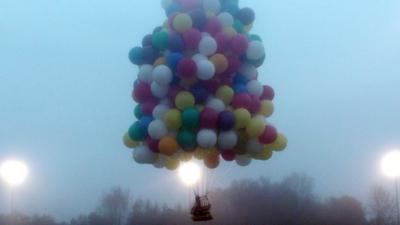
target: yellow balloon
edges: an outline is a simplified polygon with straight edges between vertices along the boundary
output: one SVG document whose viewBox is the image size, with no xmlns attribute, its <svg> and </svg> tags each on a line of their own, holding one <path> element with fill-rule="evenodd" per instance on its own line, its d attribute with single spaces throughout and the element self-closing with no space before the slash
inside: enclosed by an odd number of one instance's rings
<svg viewBox="0 0 400 225">
<path fill-rule="evenodd" d="M 237 35 L 237 31 L 232 27 L 226 27 L 223 29 L 223 33 L 229 37 L 231 38 Z"/>
<path fill-rule="evenodd" d="M 199 148 L 197 148 L 194 152 L 194 157 L 199 160 L 203 160 L 205 158 L 206 154 L 206 150 Z"/>
<path fill-rule="evenodd" d="M 247 125 L 246 128 L 247 135 L 251 138 L 255 138 L 261 136 L 263 133 L 265 129 L 265 125 L 264 121 L 260 118 L 258 117 L 254 117 L 256 118 L 251 119 Z"/>
<path fill-rule="evenodd" d="M 175 109 L 170 109 L 164 116 L 164 122 L 169 130 L 179 130 L 182 125 L 181 114 L 181 113 L 179 110 Z"/>
<path fill-rule="evenodd" d="M 164 57 L 160 57 L 154 62 L 154 66 L 165 65 L 166 63 L 165 58 Z"/>
<path fill-rule="evenodd" d="M 193 95 L 189 92 L 185 91 L 182 91 L 176 96 L 175 101 L 176 106 L 181 110 L 185 110 L 186 108 L 193 107 L 195 103 L 195 99 Z"/>
<path fill-rule="evenodd" d="M 288 141 L 285 135 L 284 135 L 280 133 L 277 138 L 274 143 L 271 144 L 271 147 L 276 151 L 282 151 L 287 147 Z"/>
<path fill-rule="evenodd" d="M 135 148 L 139 146 L 140 144 L 140 143 L 135 141 L 131 139 L 128 133 L 126 133 L 123 138 L 123 141 L 126 147 L 131 148 Z"/>
<path fill-rule="evenodd" d="M 172 171 L 177 169 L 178 168 L 180 163 L 179 160 L 175 159 L 169 157 L 166 161 L 165 166 L 167 169 Z"/>
<path fill-rule="evenodd" d="M 273 151 L 271 149 L 265 148 L 264 148 L 263 152 L 253 155 L 254 158 L 260 160 L 267 160 L 271 158 L 273 154 Z"/>
<path fill-rule="evenodd" d="M 236 129 L 240 129 L 246 127 L 249 122 L 251 119 L 251 115 L 249 111 L 247 109 L 243 108 L 239 108 L 234 111 L 235 119 L 236 122 L 235 123 Z"/>
<path fill-rule="evenodd" d="M 216 13 L 208 10 L 207 12 L 206 10 L 206 15 L 209 19 L 211 17 L 215 17 L 216 15 Z"/>
<path fill-rule="evenodd" d="M 216 97 L 220 99 L 227 105 L 229 105 L 232 101 L 234 96 L 234 92 L 232 88 L 226 85 L 219 87 L 216 93 Z"/>
<path fill-rule="evenodd" d="M 193 153 L 187 152 L 183 152 L 180 156 L 180 161 L 184 162 L 188 162 L 188 161 L 192 160 L 193 156 Z"/>
<path fill-rule="evenodd" d="M 183 33 L 187 31 L 192 28 L 193 24 L 191 17 L 189 15 L 185 13 L 181 13 L 176 16 L 173 21 L 173 26 L 176 31 L 180 33 Z"/>
<path fill-rule="evenodd" d="M 261 106 L 259 114 L 264 115 L 262 116 L 268 117 L 272 115 L 274 111 L 274 106 L 272 102 L 272 101 L 267 100 L 263 100 L 262 102 L 261 100 Z"/>
</svg>

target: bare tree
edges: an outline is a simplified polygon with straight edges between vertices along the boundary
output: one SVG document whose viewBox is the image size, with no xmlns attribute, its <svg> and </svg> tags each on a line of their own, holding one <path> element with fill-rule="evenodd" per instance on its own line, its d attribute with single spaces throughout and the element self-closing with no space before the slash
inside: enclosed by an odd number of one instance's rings
<svg viewBox="0 0 400 225">
<path fill-rule="evenodd" d="M 100 215 L 110 221 L 110 225 L 120 225 L 125 224 L 129 208 L 130 196 L 130 192 L 119 187 L 115 187 L 111 192 L 104 195 L 102 199 L 101 204 L 98 210 L 99 214 Z"/>
<path fill-rule="evenodd" d="M 375 187 L 374 187 L 371 194 L 370 203 L 369 210 L 370 208 L 371 220 L 371 225 L 391 225 L 395 224 L 395 199 L 386 189 L 381 186 L 377 186 Z"/>
</svg>

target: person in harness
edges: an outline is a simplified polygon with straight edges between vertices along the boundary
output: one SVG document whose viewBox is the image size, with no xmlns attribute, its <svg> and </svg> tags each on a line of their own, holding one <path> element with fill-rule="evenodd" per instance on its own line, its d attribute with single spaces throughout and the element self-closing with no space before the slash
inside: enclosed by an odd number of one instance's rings
<svg viewBox="0 0 400 225">
<path fill-rule="evenodd" d="M 214 220 L 210 212 L 211 206 L 211 205 L 209 202 L 207 195 L 200 197 L 197 193 L 195 197 L 195 202 L 193 207 L 192 208 L 191 212 L 192 216 L 192 220 L 198 222 Z"/>
</svg>

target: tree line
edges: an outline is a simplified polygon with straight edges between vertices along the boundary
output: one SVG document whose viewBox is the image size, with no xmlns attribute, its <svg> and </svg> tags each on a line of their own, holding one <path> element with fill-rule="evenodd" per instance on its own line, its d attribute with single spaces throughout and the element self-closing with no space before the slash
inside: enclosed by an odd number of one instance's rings
<svg viewBox="0 0 400 225">
<path fill-rule="evenodd" d="M 353 197 L 349 196 L 334 197 L 326 199 L 319 198 L 314 192 L 314 180 L 302 174 L 294 174 L 278 182 L 272 182 L 265 178 L 234 181 L 228 188 L 211 191 L 209 198 L 213 206 L 212 211 L 215 221 L 203 224 L 222 225 L 395 225 L 395 199 L 390 192 L 381 187 L 375 187 L 371 192 L 369 202 L 365 205 Z M 0 225 L 187 225 L 194 224 L 190 219 L 189 210 L 179 205 L 175 206 L 161 205 L 140 199 L 132 200 L 130 192 L 118 187 L 113 189 L 102 197 L 98 207 L 88 215 L 81 215 L 68 222 L 58 223 L 50 216 L 28 216 L 20 214 L 0 215 Z"/>
</svg>

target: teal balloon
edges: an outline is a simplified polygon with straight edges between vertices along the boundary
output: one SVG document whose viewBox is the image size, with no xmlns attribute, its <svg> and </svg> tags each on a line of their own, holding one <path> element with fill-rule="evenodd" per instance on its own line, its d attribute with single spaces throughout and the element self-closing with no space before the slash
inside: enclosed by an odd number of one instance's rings
<svg viewBox="0 0 400 225">
<path fill-rule="evenodd" d="M 200 113 L 198 109 L 194 107 L 189 107 L 191 108 L 187 108 L 184 112 L 183 110 L 182 117 L 183 127 L 187 128 L 188 129 L 194 129 L 199 127 Z"/>
<path fill-rule="evenodd" d="M 238 20 L 236 20 L 235 19 L 234 24 L 233 26 L 238 33 L 243 33 L 244 31 L 244 26 L 242 22 Z"/>
<path fill-rule="evenodd" d="M 177 135 L 177 140 L 182 149 L 187 150 L 191 150 L 195 148 L 197 144 L 196 139 L 196 134 L 193 132 L 185 129 L 180 131 L 179 132 Z"/>
<path fill-rule="evenodd" d="M 262 39 L 259 35 L 253 34 L 250 35 L 250 40 L 257 41 L 261 41 L 262 43 Z"/>
<path fill-rule="evenodd" d="M 142 128 L 141 127 L 139 122 L 137 121 L 130 127 L 128 133 L 130 137 L 132 140 L 140 142 L 145 140 L 146 136 L 146 135 Z"/>
<path fill-rule="evenodd" d="M 129 59 L 132 63 L 136 65 L 140 65 L 143 64 L 143 49 L 140 47 L 134 47 L 134 48 L 130 50 L 129 55 Z"/>
<path fill-rule="evenodd" d="M 142 118 L 143 117 L 142 108 L 140 104 L 139 104 L 135 107 L 134 114 L 135 116 L 138 120 Z"/>
<path fill-rule="evenodd" d="M 154 47 L 161 51 L 166 50 L 168 46 L 169 42 L 169 37 L 168 33 L 164 31 L 160 31 L 153 34 L 152 39 L 152 43 Z"/>
</svg>

